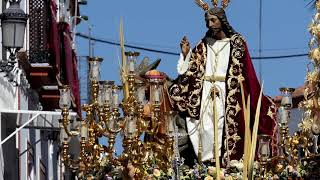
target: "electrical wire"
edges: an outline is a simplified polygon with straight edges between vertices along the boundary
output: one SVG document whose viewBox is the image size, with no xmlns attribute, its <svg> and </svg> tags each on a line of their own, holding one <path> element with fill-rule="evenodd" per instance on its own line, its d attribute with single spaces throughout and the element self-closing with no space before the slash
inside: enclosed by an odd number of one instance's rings
<svg viewBox="0 0 320 180">
<path fill-rule="evenodd" d="M 287 55 L 271 56 L 259 56 L 257 57 L 253 56 L 250 58 L 256 60 L 267 59 L 278 59 L 291 58 L 308 56 L 308 53 L 303 53 L 299 54 L 291 54 Z M 125 47 L 141 50 L 151 52 L 159 53 L 163 54 L 179 56 L 180 54 L 181 53 L 166 51 L 147 48 L 141 46 L 137 46 L 125 44 Z M 76 33 L 76 36 L 87 39 L 91 39 L 93 41 L 118 46 L 120 46 L 120 43 L 108 40 L 101 39 L 99 38 L 91 37 L 85 34 L 81 33 Z"/>
</svg>

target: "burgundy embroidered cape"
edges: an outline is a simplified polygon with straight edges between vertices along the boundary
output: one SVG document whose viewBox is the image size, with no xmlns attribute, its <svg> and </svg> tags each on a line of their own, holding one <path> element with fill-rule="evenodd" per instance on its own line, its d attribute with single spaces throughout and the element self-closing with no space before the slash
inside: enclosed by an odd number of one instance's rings
<svg viewBox="0 0 320 180">
<path fill-rule="evenodd" d="M 245 40 L 238 34 L 234 34 L 230 39 L 230 55 L 226 77 L 226 85 L 225 124 L 223 152 L 226 159 L 227 148 L 229 152 L 230 159 L 240 159 L 243 155 L 243 146 L 245 130 L 244 116 L 243 116 L 241 91 L 240 84 L 240 80 L 243 80 L 244 92 L 246 99 L 250 93 L 250 108 L 251 115 L 250 119 L 252 128 L 254 122 L 256 109 L 260 91 L 260 87 L 248 50 Z M 184 74 L 178 76 L 178 77 L 169 89 L 169 93 L 176 110 L 188 117 L 199 119 L 201 103 L 201 99 L 203 80 L 206 64 L 207 51 L 206 50 L 206 44 L 203 39 L 192 51 L 188 69 Z M 259 127 L 258 134 L 267 134 L 274 137 L 276 132 L 275 128 L 276 124 L 275 117 L 275 104 L 267 97 L 263 95 L 261 106 Z"/>
</svg>

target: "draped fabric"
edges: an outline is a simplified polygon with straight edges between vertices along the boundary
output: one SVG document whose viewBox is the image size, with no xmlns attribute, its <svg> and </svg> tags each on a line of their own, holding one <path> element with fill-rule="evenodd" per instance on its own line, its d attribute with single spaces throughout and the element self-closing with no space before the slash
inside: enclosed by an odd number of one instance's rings
<svg viewBox="0 0 320 180">
<path fill-rule="evenodd" d="M 242 105 L 243 104 L 241 94 L 240 81 L 242 81 L 244 88 L 244 94 L 246 98 L 250 93 L 250 110 L 251 114 L 250 119 L 252 128 L 255 117 L 255 113 L 260 91 L 260 86 L 254 70 L 253 65 L 245 41 L 240 34 L 235 34 L 230 39 L 230 55 L 225 83 L 226 83 L 226 88 L 225 117 L 226 125 L 223 137 L 224 141 L 225 139 L 223 152 L 226 159 L 228 154 L 231 159 L 240 159 L 243 155 L 243 147 L 245 127 Z M 170 96 L 173 102 L 175 109 L 179 111 L 183 116 L 199 119 L 203 84 L 203 77 L 205 73 L 206 61 L 207 53 L 206 44 L 203 39 L 192 51 L 188 69 L 184 74 L 178 76 L 178 77 L 169 89 Z M 262 97 L 262 106 L 260 110 L 259 133 L 267 134 L 273 136 L 275 135 L 275 106 L 271 100 L 265 96 Z"/>
<path fill-rule="evenodd" d="M 75 107 L 79 115 L 81 115 L 80 103 L 79 82 L 78 76 L 77 61 L 77 57 L 75 52 L 72 48 L 72 38 L 70 29 L 70 25 L 68 23 L 62 22 L 63 23 L 59 23 L 60 37 L 61 38 L 63 39 L 60 52 L 61 62 L 60 67 L 61 65 L 61 74 L 60 78 L 63 84 L 67 84 L 71 86 L 73 102 L 73 107 Z"/>
<path fill-rule="evenodd" d="M 56 73 L 57 79 L 59 79 L 60 69 L 60 41 L 58 25 L 57 18 L 57 9 L 58 11 L 57 5 L 55 0 L 51 0 L 50 3 L 50 18 L 51 16 L 50 22 L 49 35 L 50 33 L 49 41 L 49 45 L 48 43 L 50 53 L 52 57 L 51 58 L 52 62 L 50 63 L 54 66 L 54 70 Z"/>
</svg>

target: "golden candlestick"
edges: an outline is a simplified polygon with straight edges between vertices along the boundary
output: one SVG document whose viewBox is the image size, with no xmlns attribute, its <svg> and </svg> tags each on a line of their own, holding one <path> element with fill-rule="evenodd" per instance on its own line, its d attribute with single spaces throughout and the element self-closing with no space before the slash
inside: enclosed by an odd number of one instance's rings
<svg viewBox="0 0 320 180">
<path fill-rule="evenodd" d="M 113 81 L 99 81 L 99 66 L 102 60 L 101 58 L 90 58 L 90 82 L 91 103 L 82 105 L 82 109 L 85 115 L 81 124 L 79 132 L 69 131 L 68 126 L 70 123 L 68 117 L 70 105 L 70 95 L 67 87 L 62 91 L 61 102 L 62 116 L 61 125 L 65 130 L 67 137 L 80 135 L 80 154 L 77 161 L 71 160 L 68 153 L 69 146 L 67 141 L 64 142 L 62 148 L 62 157 L 64 162 L 67 166 L 72 165 L 73 169 L 79 171 L 79 177 L 85 178 L 88 174 L 97 173 L 101 167 L 102 160 L 106 160 L 105 162 L 116 166 L 120 165 L 125 166 L 127 162 L 131 162 L 136 169 L 136 179 L 143 179 L 145 176 L 144 172 L 146 168 L 152 167 L 154 162 L 157 162 L 161 168 L 169 168 L 171 163 L 173 147 L 173 138 L 166 135 L 162 128 L 161 133 L 159 127 L 164 126 L 165 122 L 161 122 L 162 114 L 161 106 L 163 78 L 163 75 L 147 76 L 148 81 L 136 80 L 135 63 L 137 53 L 128 53 L 127 55 L 132 57 L 128 58 L 128 72 L 125 76 L 129 91 L 128 96 L 121 100 L 119 94 L 122 86 L 116 86 Z M 125 134 L 122 142 L 123 150 L 122 154 L 118 157 L 115 156 L 115 147 L 116 137 L 121 131 Z M 108 146 L 99 145 L 98 138 L 107 138 Z M 144 113 L 146 105 L 149 107 L 151 116 Z M 150 97 L 145 97 L 145 91 L 149 92 Z M 146 140 L 142 141 L 142 135 L 144 135 Z M 101 159 L 101 154 L 106 155 Z"/>
</svg>

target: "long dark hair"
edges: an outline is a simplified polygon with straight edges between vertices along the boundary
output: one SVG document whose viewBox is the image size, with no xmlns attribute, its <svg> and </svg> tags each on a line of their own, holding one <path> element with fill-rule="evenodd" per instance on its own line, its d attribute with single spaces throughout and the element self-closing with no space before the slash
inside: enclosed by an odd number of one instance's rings
<svg viewBox="0 0 320 180">
<path fill-rule="evenodd" d="M 213 7 L 215 8 L 212 8 L 207 11 L 206 10 L 205 17 L 208 14 L 217 16 L 220 21 L 222 25 L 222 29 L 226 35 L 226 36 L 230 38 L 233 35 L 238 33 L 232 28 L 232 27 L 229 23 L 226 16 L 225 11 L 221 8 L 217 7 Z M 204 37 L 210 37 L 211 33 L 209 29 Z"/>
</svg>

